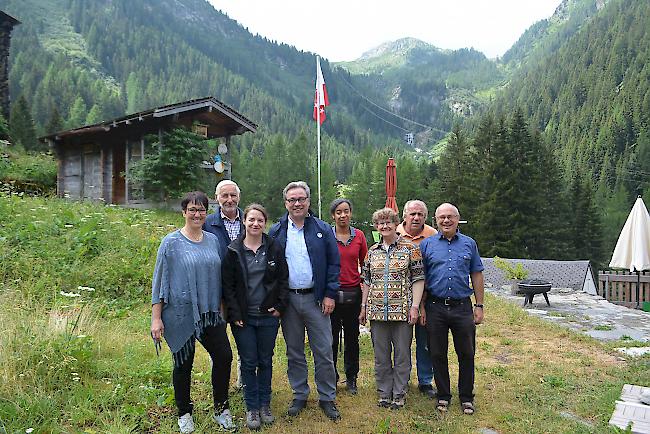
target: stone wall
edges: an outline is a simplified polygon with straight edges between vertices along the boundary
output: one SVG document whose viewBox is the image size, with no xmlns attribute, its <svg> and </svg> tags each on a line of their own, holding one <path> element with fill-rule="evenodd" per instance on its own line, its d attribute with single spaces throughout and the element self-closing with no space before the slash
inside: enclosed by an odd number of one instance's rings
<svg viewBox="0 0 650 434">
<path fill-rule="evenodd" d="M 9 56 L 11 32 L 13 28 L 18 22 L 10 16 L 0 11 L 0 110 L 7 121 L 9 118 L 10 102 L 8 76 Z"/>
</svg>

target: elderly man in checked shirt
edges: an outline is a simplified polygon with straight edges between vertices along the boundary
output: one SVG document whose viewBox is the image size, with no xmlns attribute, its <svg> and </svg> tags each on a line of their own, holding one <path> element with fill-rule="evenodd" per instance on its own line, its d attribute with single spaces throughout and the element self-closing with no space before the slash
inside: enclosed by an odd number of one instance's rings
<svg viewBox="0 0 650 434">
<path fill-rule="evenodd" d="M 215 199 L 218 201 L 219 205 L 213 214 L 208 215 L 203 225 L 203 230 L 210 232 L 216 235 L 219 241 L 219 255 L 223 261 L 229 244 L 238 237 L 243 230 L 243 211 L 238 207 L 241 192 L 237 184 L 231 180 L 222 180 L 217 185 L 215 191 Z M 242 388 L 241 373 L 241 362 L 237 354 L 237 379 L 236 386 Z"/>
</svg>

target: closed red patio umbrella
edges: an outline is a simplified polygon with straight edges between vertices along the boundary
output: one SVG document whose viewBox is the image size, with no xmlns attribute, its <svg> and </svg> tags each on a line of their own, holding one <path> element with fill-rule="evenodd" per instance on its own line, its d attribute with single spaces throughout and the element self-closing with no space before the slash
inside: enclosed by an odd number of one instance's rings
<svg viewBox="0 0 650 434">
<path fill-rule="evenodd" d="M 387 198 L 385 206 L 392 209 L 399 214 L 399 212 L 395 197 L 397 188 L 396 167 L 394 160 L 395 159 L 389 158 L 387 163 L 386 170 L 386 182 L 385 180 L 386 192 Z"/>
</svg>

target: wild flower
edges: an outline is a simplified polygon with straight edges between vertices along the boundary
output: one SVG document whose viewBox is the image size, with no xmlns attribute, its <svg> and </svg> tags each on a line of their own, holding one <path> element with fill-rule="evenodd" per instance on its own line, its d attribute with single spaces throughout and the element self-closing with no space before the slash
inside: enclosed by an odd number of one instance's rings
<svg viewBox="0 0 650 434">
<path fill-rule="evenodd" d="M 60 291 L 60 295 L 67 297 L 75 298 L 76 297 L 81 297 L 81 294 L 70 292 Z"/>
<path fill-rule="evenodd" d="M 75 227 L 71 224 L 65 224 L 64 227 L 66 228 L 70 228 Z"/>
<path fill-rule="evenodd" d="M 28 434 L 32 433 L 34 430 L 33 428 L 29 428 L 25 430 L 25 433 Z"/>
<path fill-rule="evenodd" d="M 96 289 L 92 287 L 82 286 L 78 286 L 78 290 L 83 291 L 94 292 L 95 290 Z"/>
</svg>

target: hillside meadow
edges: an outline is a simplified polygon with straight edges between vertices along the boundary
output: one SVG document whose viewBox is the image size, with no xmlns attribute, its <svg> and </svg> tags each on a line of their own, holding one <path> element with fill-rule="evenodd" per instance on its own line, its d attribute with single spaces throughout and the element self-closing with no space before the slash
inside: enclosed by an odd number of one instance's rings
<svg viewBox="0 0 650 434">
<path fill-rule="evenodd" d="M 171 380 L 171 358 L 166 346 L 158 358 L 149 335 L 150 308 L 149 299 L 151 275 L 159 240 L 181 223 L 180 214 L 158 211 L 125 210 L 115 207 L 53 199 L 0 195 L 0 433 L 116 433 L 177 432 Z M 384 433 L 422 432 L 465 433 L 488 427 L 502 433 L 562 433 L 617 432 L 606 426 L 623 383 L 650 384 L 650 358 L 624 360 L 612 352 L 617 343 L 606 344 L 529 316 L 517 306 L 488 295 L 486 303 L 486 322 L 478 328 L 476 399 L 477 413 L 473 417 L 463 416 L 455 400 L 447 416 L 438 416 L 431 401 L 422 398 L 413 385 L 405 408 L 399 412 L 376 407 L 372 348 L 368 335 L 362 337 L 359 394 L 351 397 L 341 386 L 337 401 L 343 417 L 337 424 L 325 419 L 313 396 L 306 411 L 291 421 L 283 414 L 292 397 L 286 377 L 286 359 L 281 335 L 276 345 L 272 407 L 279 420 L 265 432 L 361 432 Z M 209 381 L 209 363 L 205 351 L 198 350 L 192 385 L 197 432 L 214 432 Z M 242 427 L 244 410 L 242 395 L 232 387 L 230 406 Z M 455 355 L 450 354 L 453 379 L 456 375 Z"/>
</svg>

